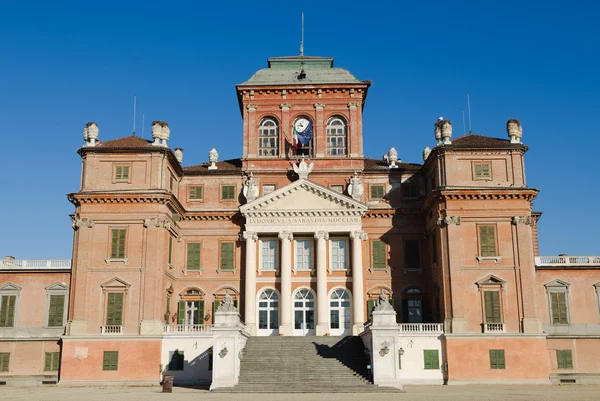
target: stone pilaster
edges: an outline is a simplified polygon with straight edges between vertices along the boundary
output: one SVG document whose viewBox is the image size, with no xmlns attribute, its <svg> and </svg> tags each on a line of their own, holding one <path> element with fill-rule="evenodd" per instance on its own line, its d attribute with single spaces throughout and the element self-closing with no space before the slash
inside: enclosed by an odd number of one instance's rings
<svg viewBox="0 0 600 401">
<path fill-rule="evenodd" d="M 279 331 L 280 335 L 289 336 L 293 335 L 292 326 L 292 302 L 291 298 L 292 294 L 291 281 L 292 271 L 291 260 L 291 241 L 293 240 L 293 236 L 292 232 L 286 231 L 281 231 L 278 236 L 281 241 L 281 296 L 280 305 L 281 321 Z"/>
<path fill-rule="evenodd" d="M 353 300 L 353 335 L 358 335 L 363 331 L 364 325 L 364 306 L 365 308 L 364 297 L 363 268 L 362 249 L 362 241 L 367 240 L 368 238 L 367 233 L 360 231 L 356 231 L 349 234 L 352 241 L 352 276 L 353 280 L 352 284 Z"/>
<path fill-rule="evenodd" d="M 245 231 L 242 236 L 246 241 L 246 257 L 245 264 L 246 268 L 245 289 L 245 296 L 244 300 L 245 316 L 246 330 L 252 335 L 256 335 L 256 252 L 256 242 L 258 238 L 257 234 L 254 232 Z"/>
<path fill-rule="evenodd" d="M 327 263 L 326 242 L 329 238 L 329 234 L 324 231 L 318 231 L 314 236 L 317 241 L 317 318 L 316 335 L 321 336 L 326 335 L 329 331 L 328 305 L 327 286 Z"/>
</svg>

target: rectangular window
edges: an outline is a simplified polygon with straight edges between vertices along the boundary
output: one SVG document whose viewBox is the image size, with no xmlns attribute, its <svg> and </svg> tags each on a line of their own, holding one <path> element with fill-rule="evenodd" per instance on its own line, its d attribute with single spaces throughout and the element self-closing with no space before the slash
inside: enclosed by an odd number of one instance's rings
<svg viewBox="0 0 600 401">
<path fill-rule="evenodd" d="M 189 188 L 189 200 L 202 200 L 203 198 L 203 187 L 201 186 L 193 186 Z"/>
<path fill-rule="evenodd" d="M 16 302 L 16 295 L 6 295 L 1 297 L 0 310 L 0 327 L 14 327 L 14 323 Z"/>
<path fill-rule="evenodd" d="M 370 198 L 373 199 L 382 199 L 384 196 L 384 186 L 382 185 L 371 185 L 370 188 Z"/>
<path fill-rule="evenodd" d="M 114 180 L 117 181 L 129 181 L 130 177 L 130 166 L 115 166 L 114 175 Z"/>
<path fill-rule="evenodd" d="M 312 270 L 312 240 L 296 240 L 296 270 Z"/>
<path fill-rule="evenodd" d="M 10 353 L 0 353 L 0 372 L 8 372 L 9 370 Z"/>
<path fill-rule="evenodd" d="M 186 270 L 200 270 L 200 261 L 201 243 L 187 243 L 187 257 Z"/>
<path fill-rule="evenodd" d="M 339 193 L 342 194 L 344 193 L 344 185 L 331 185 L 330 189 L 331 188 L 334 191 Z"/>
<path fill-rule="evenodd" d="M 490 368 L 493 369 L 506 369 L 505 360 L 505 351 L 503 350 L 491 350 L 493 349 L 489 350 L 490 362 Z"/>
<path fill-rule="evenodd" d="M 103 356 L 103 366 L 102 370 L 105 371 L 117 371 L 118 369 L 118 351 L 104 351 Z"/>
<path fill-rule="evenodd" d="M 387 268 L 387 255 L 386 244 L 382 241 L 372 241 L 372 263 L 373 269 L 383 269 L 383 270 Z"/>
<path fill-rule="evenodd" d="M 478 226 L 479 236 L 480 256 L 485 257 L 493 257 L 497 256 L 496 243 L 496 226 Z"/>
<path fill-rule="evenodd" d="M 184 370 L 184 351 L 178 350 L 174 351 L 170 351 L 169 354 L 169 359 L 168 370 L 171 371 L 180 371 Z"/>
<path fill-rule="evenodd" d="M 500 303 L 500 295 L 499 291 L 484 291 L 485 317 L 485 323 L 502 323 Z"/>
<path fill-rule="evenodd" d="M 487 180 L 491 179 L 491 168 L 490 163 L 486 162 L 479 162 L 473 164 L 474 174 L 475 180 Z"/>
<path fill-rule="evenodd" d="M 263 195 L 265 195 L 275 191 L 276 189 L 276 185 L 274 184 L 265 184 L 264 186 L 263 184 L 262 191 Z"/>
<path fill-rule="evenodd" d="M 552 324 L 569 324 L 568 317 L 568 312 L 566 298 L 566 292 L 549 292 L 551 303 Z"/>
<path fill-rule="evenodd" d="M 408 269 L 421 270 L 420 261 L 420 244 L 418 240 L 404 240 L 405 260 L 405 268 Z"/>
<path fill-rule="evenodd" d="M 111 245 L 111 259 L 124 259 L 126 254 L 126 237 L 127 229 L 111 229 L 112 236 Z"/>
<path fill-rule="evenodd" d="M 169 185 L 170 190 L 172 193 L 174 186 L 174 177 L 172 176 L 170 176 Z"/>
<path fill-rule="evenodd" d="M 262 248 L 261 253 L 262 263 L 261 270 L 276 270 L 277 266 L 276 264 L 277 258 L 277 240 L 262 240 Z"/>
<path fill-rule="evenodd" d="M 44 369 L 44 371 L 58 371 L 59 365 L 59 361 L 60 353 L 58 352 L 45 352 Z"/>
<path fill-rule="evenodd" d="M 557 365 L 558 369 L 573 369 L 572 354 L 571 350 L 556 350 L 557 356 Z"/>
<path fill-rule="evenodd" d="M 423 350 L 424 354 L 424 369 L 430 370 L 433 369 L 438 369 L 440 368 L 439 359 L 439 354 L 438 350 Z"/>
<path fill-rule="evenodd" d="M 221 242 L 221 257 L 220 270 L 234 270 L 234 242 Z"/>
<path fill-rule="evenodd" d="M 347 240 L 331 240 L 332 250 L 332 270 L 344 270 L 348 267 L 346 265 L 347 247 Z"/>
<path fill-rule="evenodd" d="M 50 298 L 48 318 L 48 327 L 59 327 L 63 326 L 64 322 L 65 295 L 51 295 Z"/>
<path fill-rule="evenodd" d="M 118 326 L 122 325 L 123 305 L 124 293 L 107 293 L 107 305 L 106 326 Z"/>
<path fill-rule="evenodd" d="M 221 200 L 226 201 L 231 201 L 235 200 L 235 186 L 229 185 L 223 185 L 221 188 Z"/>
<path fill-rule="evenodd" d="M 172 261 L 172 238 L 173 237 L 169 236 L 168 254 L 168 264 L 171 265 Z"/>
<path fill-rule="evenodd" d="M 402 193 L 404 198 L 417 198 L 418 196 L 418 187 L 416 183 L 410 182 L 406 182 L 402 184 Z"/>
</svg>

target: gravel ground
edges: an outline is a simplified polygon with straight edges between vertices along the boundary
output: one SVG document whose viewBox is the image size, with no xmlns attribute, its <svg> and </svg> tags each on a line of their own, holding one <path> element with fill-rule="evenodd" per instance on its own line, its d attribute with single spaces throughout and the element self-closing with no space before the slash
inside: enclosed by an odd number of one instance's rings
<svg viewBox="0 0 600 401">
<path fill-rule="evenodd" d="M 469 385 L 465 386 L 405 386 L 405 393 L 397 394 L 241 394 L 211 393 L 205 390 L 182 388 L 175 388 L 172 394 L 163 394 L 158 387 L 88 387 L 84 388 L 40 387 L 5 387 L 0 390 L 0 399 L 12 400 L 75 401 L 99 400 L 106 401 L 152 401 L 157 400 L 180 401 L 186 400 L 201 401 L 233 400 L 256 401 L 294 400 L 311 401 L 362 401 L 366 400 L 389 401 L 433 401 L 437 400 L 452 401 L 456 400 L 465 401 L 509 400 L 574 401 L 600 400 L 600 386 L 490 386 Z"/>
</svg>

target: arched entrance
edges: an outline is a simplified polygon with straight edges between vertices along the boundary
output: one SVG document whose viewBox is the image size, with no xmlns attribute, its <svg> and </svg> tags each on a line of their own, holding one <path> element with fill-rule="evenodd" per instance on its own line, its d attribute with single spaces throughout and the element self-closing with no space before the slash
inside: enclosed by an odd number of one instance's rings
<svg viewBox="0 0 600 401">
<path fill-rule="evenodd" d="M 258 336 L 275 336 L 279 335 L 279 297 L 275 290 L 271 289 L 265 289 L 260 294 L 258 298 Z"/>
<path fill-rule="evenodd" d="M 315 335 L 314 310 L 315 305 L 314 300 L 314 295 L 310 289 L 299 289 L 294 295 L 293 299 L 294 303 L 294 336 L 300 336 Z"/>
<path fill-rule="evenodd" d="M 330 296 L 330 336 L 340 336 L 349 335 L 351 332 L 351 317 L 350 298 L 348 292 L 343 289 L 335 289 Z"/>
</svg>

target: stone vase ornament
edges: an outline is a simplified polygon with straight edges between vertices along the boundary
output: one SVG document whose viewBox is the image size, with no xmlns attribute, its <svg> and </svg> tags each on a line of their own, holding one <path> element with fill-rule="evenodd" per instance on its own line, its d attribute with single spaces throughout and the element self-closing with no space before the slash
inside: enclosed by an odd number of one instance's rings
<svg viewBox="0 0 600 401">
<path fill-rule="evenodd" d="M 388 152 L 387 155 L 388 166 L 390 169 L 395 168 L 397 168 L 396 162 L 398 161 L 398 153 L 394 147 L 391 147 Z"/>
<path fill-rule="evenodd" d="M 441 126 L 440 122 L 443 120 L 441 116 L 436 123 L 434 125 L 434 135 L 437 142 L 437 145 L 440 146 L 442 145 L 442 135 Z"/>
<path fill-rule="evenodd" d="M 167 146 L 167 142 L 170 136 L 170 130 L 167 123 L 163 121 L 157 120 L 152 122 L 152 136 L 154 140 L 153 145 L 158 146 Z"/>
<path fill-rule="evenodd" d="M 99 136 L 99 130 L 98 126 L 96 122 L 88 122 L 85 127 L 83 133 L 84 139 L 86 143 L 84 146 L 96 146 L 96 142 Z"/>
<path fill-rule="evenodd" d="M 427 145 L 422 152 L 423 161 L 426 161 L 428 158 L 431 152 L 431 150 Z"/>
<path fill-rule="evenodd" d="M 219 155 L 216 149 L 214 148 L 212 148 L 209 152 L 209 162 L 211 163 L 209 167 L 207 168 L 210 170 L 215 170 L 217 169 L 216 162 L 218 162 L 218 157 Z"/>
<path fill-rule="evenodd" d="M 176 159 L 179 163 L 182 163 L 183 159 L 183 148 L 176 148 L 174 152 Z"/>
<path fill-rule="evenodd" d="M 441 133 L 444 145 L 448 145 L 452 143 L 450 139 L 452 135 L 452 125 L 450 120 L 442 120 L 438 123 L 440 123 L 441 129 Z"/>
<path fill-rule="evenodd" d="M 507 133 L 510 139 L 511 144 L 512 143 L 521 143 L 522 133 L 522 127 L 520 121 L 516 119 L 511 119 L 507 121 L 506 125 Z"/>
</svg>

